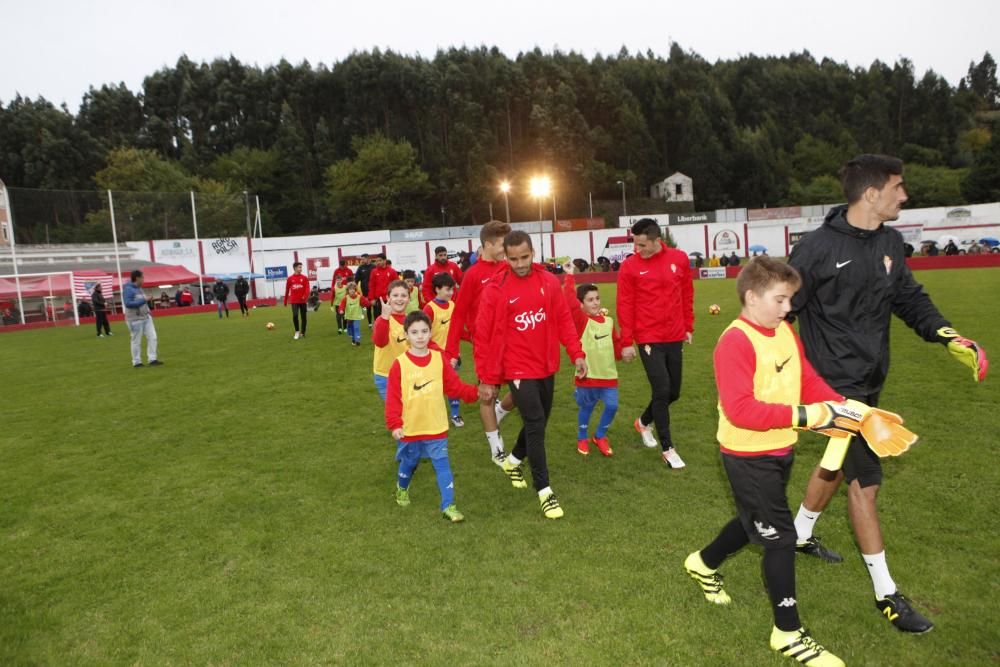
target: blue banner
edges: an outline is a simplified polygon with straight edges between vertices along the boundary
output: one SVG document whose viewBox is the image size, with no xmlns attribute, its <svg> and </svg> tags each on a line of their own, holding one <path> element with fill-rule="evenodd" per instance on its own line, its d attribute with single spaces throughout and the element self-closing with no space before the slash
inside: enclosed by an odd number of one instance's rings
<svg viewBox="0 0 1000 667">
<path fill-rule="evenodd" d="M 286 279 L 288 276 L 288 270 L 286 266 L 279 266 L 275 267 L 267 267 L 265 268 L 267 279 L 273 280 L 280 279 Z"/>
</svg>

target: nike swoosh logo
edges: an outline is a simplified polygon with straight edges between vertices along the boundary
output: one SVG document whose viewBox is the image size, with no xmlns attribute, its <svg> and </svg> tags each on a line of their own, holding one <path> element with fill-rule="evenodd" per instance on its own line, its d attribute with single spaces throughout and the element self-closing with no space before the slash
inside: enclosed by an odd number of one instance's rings
<svg viewBox="0 0 1000 667">
<path fill-rule="evenodd" d="M 776 372 L 780 373 L 788 362 L 789 362 L 791 357 L 789 356 L 786 360 L 779 365 L 776 361 L 775 364 L 775 368 Z"/>
<path fill-rule="evenodd" d="M 415 391 L 417 391 L 421 390 L 432 382 L 433 381 L 428 381 L 423 384 L 419 385 L 418 386 L 415 382 L 413 386 L 413 387 Z"/>
<path fill-rule="evenodd" d="M 512 304 L 516 302 L 521 297 L 515 297 L 514 299 L 510 299 L 508 304 Z"/>
<path fill-rule="evenodd" d="M 609 336 L 609 334 L 601 335 L 597 335 L 595 334 L 594 338 L 596 339 L 594 340 L 599 340 L 605 338 Z"/>
<path fill-rule="evenodd" d="M 844 262 L 837 262 L 836 264 L 836 268 L 838 269 L 843 267 L 852 262 L 854 260 L 848 260 Z"/>
<path fill-rule="evenodd" d="M 396 340 L 397 343 L 401 343 L 406 341 L 406 337 L 405 336 L 401 338 L 397 337 Z"/>
<path fill-rule="evenodd" d="M 446 319 L 442 319 L 441 321 L 441 325 L 443 325 L 447 324 L 450 320 L 450 318 Z"/>
<path fill-rule="evenodd" d="M 486 278 L 488 279 L 483 279 L 481 280 L 481 284 L 484 284 L 490 280 L 490 278 Z"/>
<path fill-rule="evenodd" d="M 644 275 L 650 271 L 648 270 L 644 271 L 640 271 L 639 274 L 640 275 Z"/>
</svg>

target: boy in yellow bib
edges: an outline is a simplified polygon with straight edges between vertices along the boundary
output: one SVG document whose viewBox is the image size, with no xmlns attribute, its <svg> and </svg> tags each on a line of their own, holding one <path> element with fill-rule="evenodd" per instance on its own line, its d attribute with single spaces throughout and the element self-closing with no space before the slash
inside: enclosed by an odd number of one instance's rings
<svg viewBox="0 0 1000 667">
<path fill-rule="evenodd" d="M 374 383 L 383 401 L 386 397 L 386 386 L 388 374 L 394 360 L 408 348 L 408 343 L 404 328 L 405 312 L 409 299 L 409 289 L 403 280 L 395 280 L 387 286 L 387 301 L 375 323 L 372 335 L 374 345 L 373 370 Z"/>
<path fill-rule="evenodd" d="M 725 559 L 752 541 L 764 549 L 763 569 L 775 619 L 770 638 L 771 648 L 804 664 L 820 667 L 841 667 L 845 663 L 825 649 L 804 630 L 798 616 L 795 586 L 795 556 L 796 532 L 785 491 L 793 460 L 793 446 L 797 440 L 796 427 L 831 433 L 842 397 L 830 388 L 806 360 L 799 338 L 784 318 L 801 283 L 798 273 L 787 265 L 764 256 L 751 260 L 737 278 L 737 289 L 742 306 L 741 316 L 724 331 L 714 351 L 714 368 L 719 397 L 718 437 L 724 467 L 734 495 L 737 514 L 708 546 L 689 555 L 684 563 L 685 570 L 699 584 L 708 602 L 725 605 L 731 603 L 718 570 Z"/>
<path fill-rule="evenodd" d="M 431 321 L 431 334 L 432 342 L 444 351 L 450 329 L 450 325 L 454 312 L 454 306 L 453 297 L 455 286 L 454 278 L 448 273 L 436 273 L 432 279 L 432 287 L 435 297 L 424 305 L 423 310 Z M 460 400 L 453 398 L 449 398 L 451 423 L 456 427 L 464 427 L 464 421 L 460 414 Z M 461 365 L 459 360 L 454 366 L 455 370 L 459 369 Z"/>
<path fill-rule="evenodd" d="M 441 497 L 441 510 L 445 518 L 453 522 L 465 520 L 454 504 L 454 483 L 447 452 L 448 420 L 447 410 L 443 400 L 446 395 L 458 397 L 470 403 L 478 401 L 478 387 L 462 382 L 441 351 L 430 349 L 431 329 L 428 316 L 420 310 L 406 316 L 403 327 L 410 348 L 394 360 L 389 371 L 384 412 L 386 425 L 398 443 L 396 457 L 399 462 L 396 502 L 401 506 L 410 505 L 409 486 L 420 459 L 429 458 L 435 470 Z M 393 292 L 390 288 L 390 304 Z"/>
</svg>

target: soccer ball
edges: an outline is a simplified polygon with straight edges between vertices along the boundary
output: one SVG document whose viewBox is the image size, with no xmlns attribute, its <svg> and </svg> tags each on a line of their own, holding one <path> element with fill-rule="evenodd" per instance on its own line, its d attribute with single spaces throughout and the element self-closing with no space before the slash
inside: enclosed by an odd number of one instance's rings
<svg viewBox="0 0 1000 667">
<path fill-rule="evenodd" d="M 275 328 L 275 324 L 273 322 L 269 322 L 265 324 L 267 330 L 272 330 Z"/>
<path fill-rule="evenodd" d="M 708 309 L 709 315 L 718 315 L 721 311 L 721 307 L 717 304 L 711 304 Z"/>
</svg>

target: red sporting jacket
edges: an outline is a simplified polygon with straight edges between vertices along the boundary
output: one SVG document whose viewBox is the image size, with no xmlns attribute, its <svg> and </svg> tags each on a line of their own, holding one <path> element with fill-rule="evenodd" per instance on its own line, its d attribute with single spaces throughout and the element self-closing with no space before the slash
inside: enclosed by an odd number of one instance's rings
<svg viewBox="0 0 1000 667">
<path fill-rule="evenodd" d="M 623 348 L 634 344 L 674 342 L 685 340 L 687 333 L 694 332 L 693 297 L 693 287 L 688 256 L 682 251 L 671 248 L 661 241 L 661 251 L 648 259 L 644 259 L 637 253 L 630 256 L 622 263 L 618 274 L 617 311 Z"/>
</svg>

